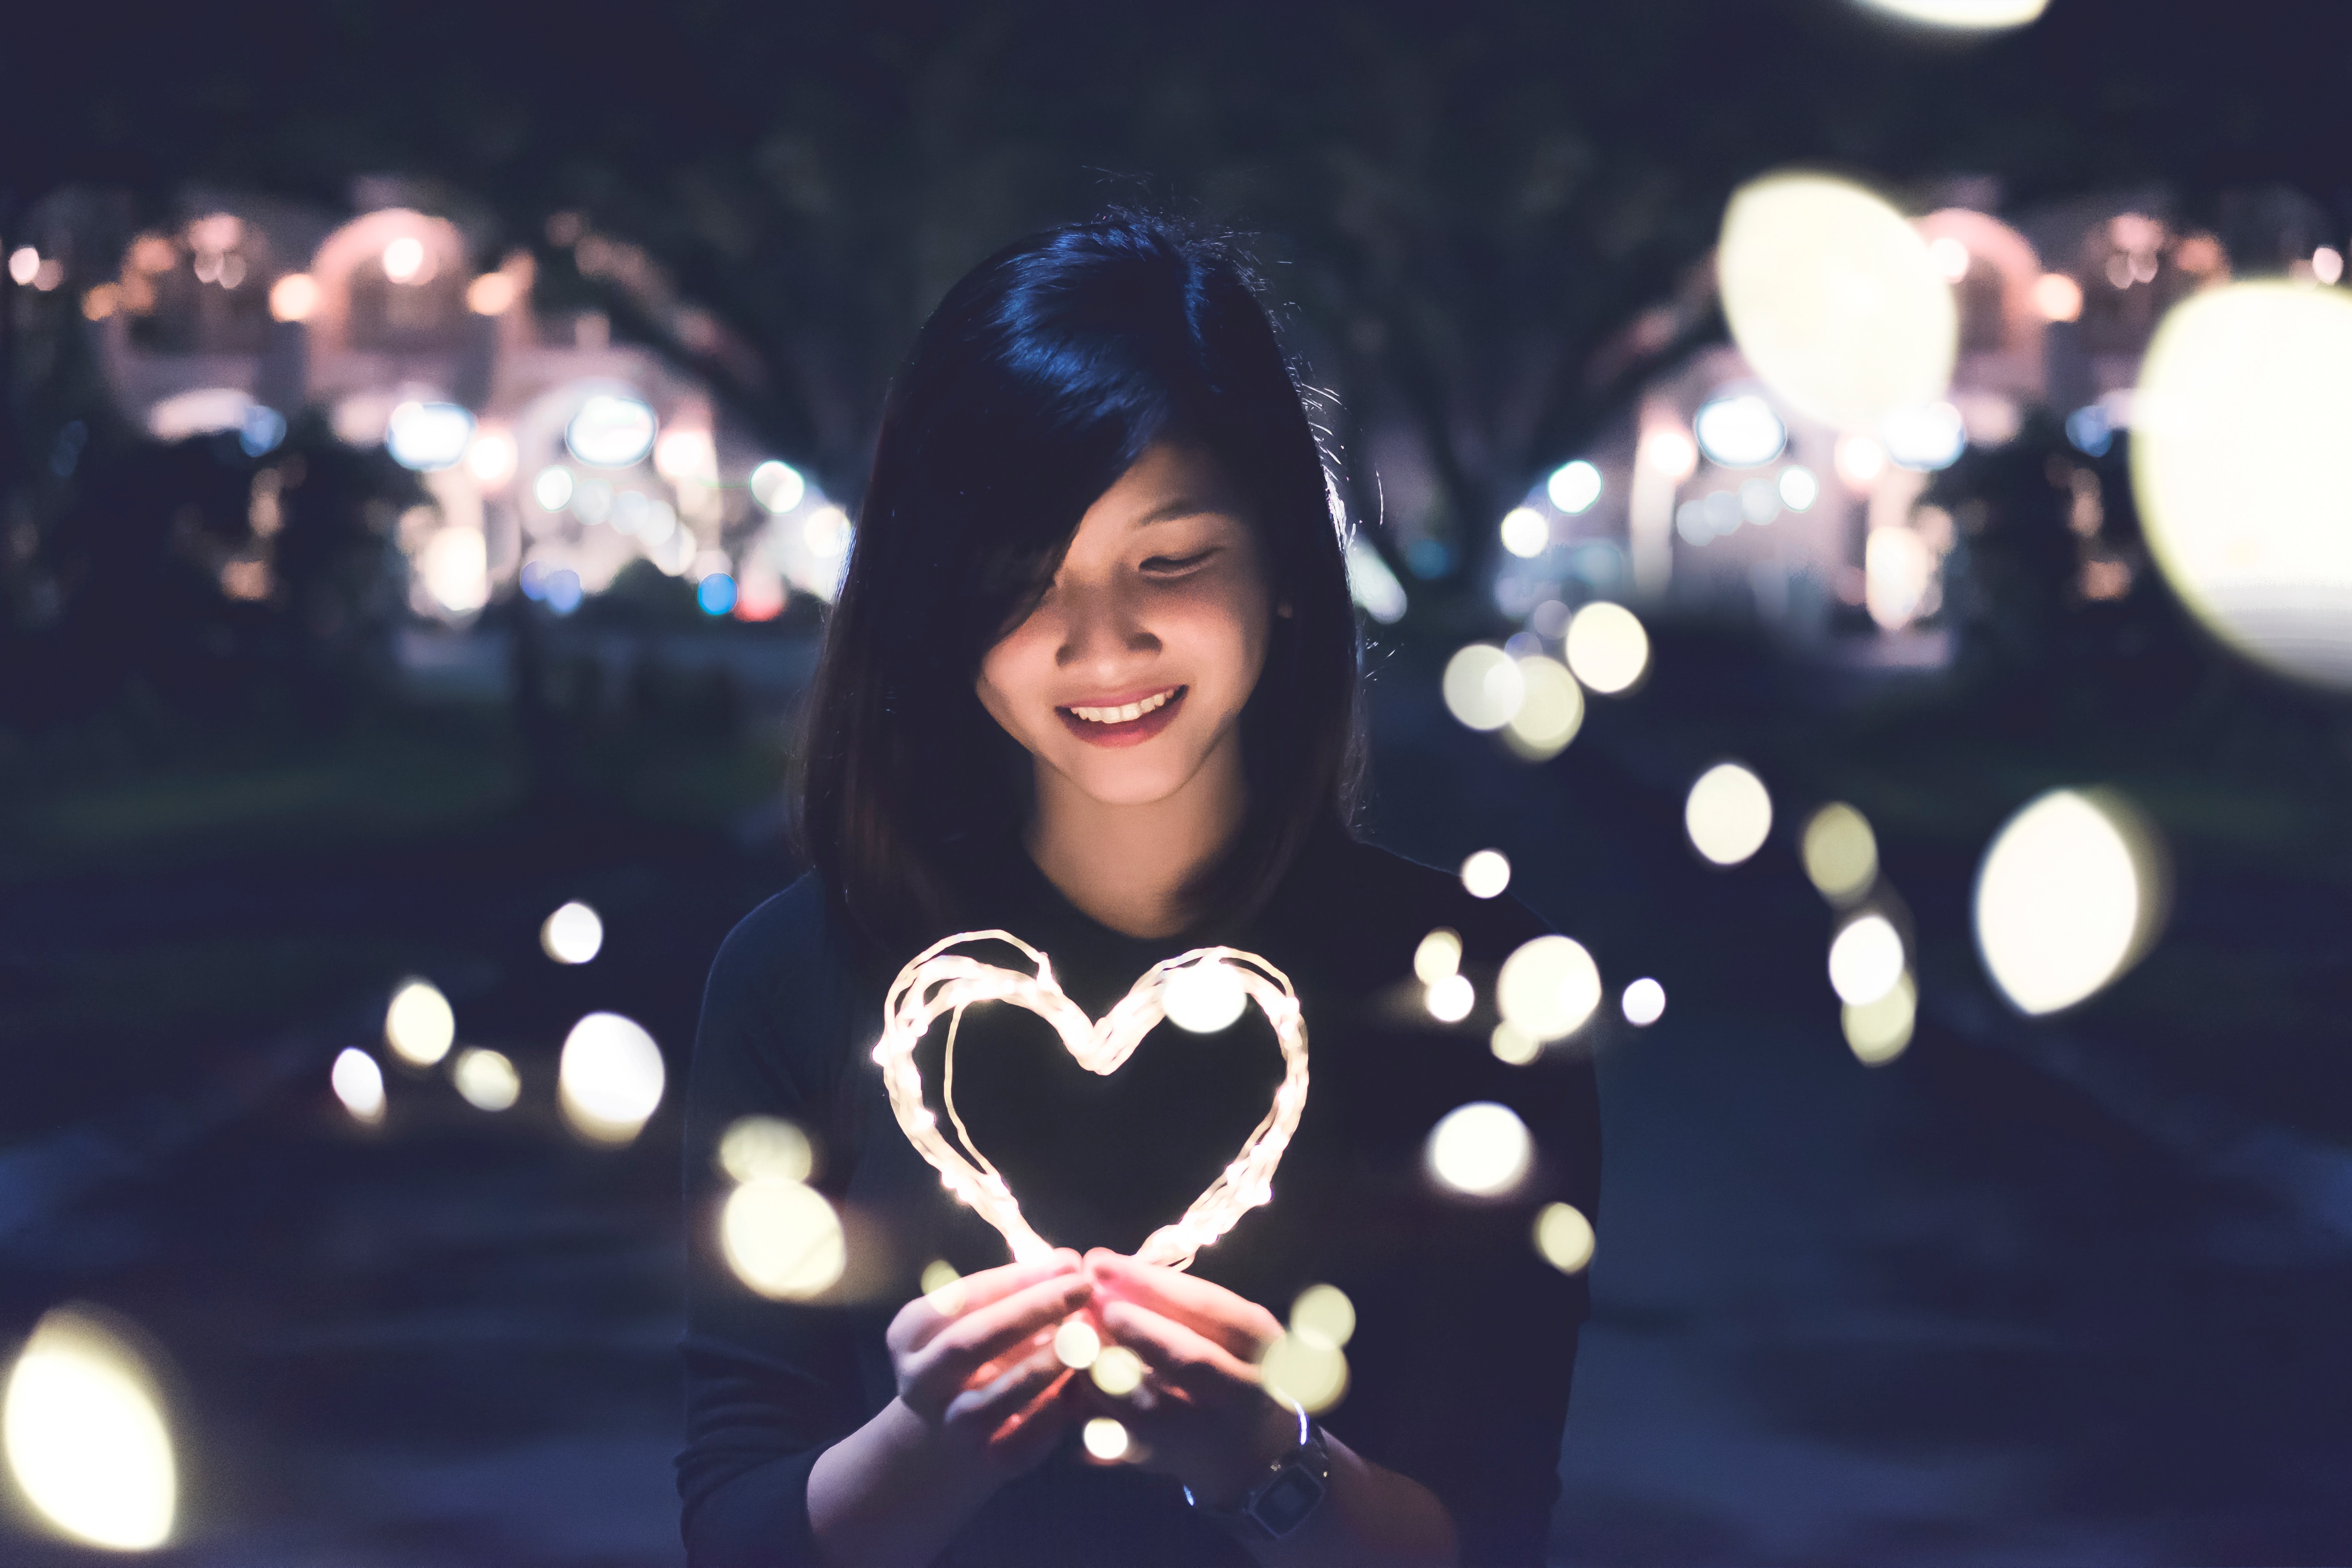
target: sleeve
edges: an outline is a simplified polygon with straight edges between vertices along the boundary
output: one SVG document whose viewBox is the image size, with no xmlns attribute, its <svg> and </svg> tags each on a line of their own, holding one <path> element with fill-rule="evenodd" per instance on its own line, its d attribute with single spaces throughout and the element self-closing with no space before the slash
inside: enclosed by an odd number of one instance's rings
<svg viewBox="0 0 2352 1568">
<path fill-rule="evenodd" d="M 835 1187 L 847 1142 L 835 1114 L 847 975 L 831 953 L 823 889 L 808 876 L 745 918 L 722 945 L 709 978 L 688 1077 L 684 1155 L 688 1267 L 687 1332 L 683 1343 L 688 1442 L 677 1461 L 682 1531 L 690 1568 L 783 1568 L 818 1562 L 807 1511 L 807 1482 L 818 1454 L 864 1420 L 851 1317 L 844 1309 L 775 1302 L 758 1297 L 735 1279 L 719 1247 L 719 1219 L 729 1185 L 716 1161 L 719 1139 L 738 1117 L 757 1114 L 793 1120 L 836 1156 L 814 1178 L 820 1188 Z"/>
</svg>

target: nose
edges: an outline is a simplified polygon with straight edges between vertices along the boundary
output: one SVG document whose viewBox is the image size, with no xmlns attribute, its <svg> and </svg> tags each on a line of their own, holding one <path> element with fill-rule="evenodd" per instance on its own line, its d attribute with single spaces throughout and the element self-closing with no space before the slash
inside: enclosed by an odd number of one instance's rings
<svg viewBox="0 0 2352 1568">
<path fill-rule="evenodd" d="M 1062 619 L 1055 652 L 1056 667 L 1066 671 L 1109 679 L 1160 650 L 1161 643 L 1146 624 L 1138 597 L 1109 583 L 1064 582 L 1056 597 Z"/>
</svg>

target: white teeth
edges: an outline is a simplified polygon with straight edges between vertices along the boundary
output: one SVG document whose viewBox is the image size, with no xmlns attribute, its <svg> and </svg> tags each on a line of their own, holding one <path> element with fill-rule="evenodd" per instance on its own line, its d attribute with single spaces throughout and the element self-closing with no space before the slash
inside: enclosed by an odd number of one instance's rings
<svg viewBox="0 0 2352 1568">
<path fill-rule="evenodd" d="M 1066 710 L 1083 721 L 1100 723 L 1115 723 L 1130 721 L 1160 708 L 1171 700 L 1179 689 L 1171 688 L 1144 700 L 1117 707 L 1094 707 L 1074 706 Z"/>
</svg>

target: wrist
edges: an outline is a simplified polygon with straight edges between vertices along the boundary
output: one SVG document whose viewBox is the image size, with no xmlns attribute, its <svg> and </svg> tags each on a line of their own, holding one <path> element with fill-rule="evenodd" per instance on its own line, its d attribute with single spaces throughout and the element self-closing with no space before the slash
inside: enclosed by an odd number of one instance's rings
<svg viewBox="0 0 2352 1568">
<path fill-rule="evenodd" d="M 900 1472 L 921 1478 L 924 1484 L 940 1495 L 976 1503 L 993 1492 L 1004 1479 L 996 1473 L 984 1453 L 953 1442 L 940 1425 L 923 1416 L 898 1396 L 877 1417 L 886 1445 Z"/>
</svg>

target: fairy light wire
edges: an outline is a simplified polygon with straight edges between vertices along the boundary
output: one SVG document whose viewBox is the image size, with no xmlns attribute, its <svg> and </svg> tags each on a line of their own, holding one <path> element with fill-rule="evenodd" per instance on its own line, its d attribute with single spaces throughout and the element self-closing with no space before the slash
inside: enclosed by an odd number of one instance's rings
<svg viewBox="0 0 2352 1568">
<path fill-rule="evenodd" d="M 1154 964 L 1100 1020 L 1092 1019 L 1060 989 L 1046 954 L 1002 929 L 951 935 L 932 944 L 904 965 L 886 994 L 883 1034 L 872 1052 L 900 1128 L 953 1194 L 1004 1235 L 1016 1261 L 1046 1256 L 1053 1248 L 1027 1222 L 1002 1174 L 979 1152 L 950 1100 L 946 1106 L 970 1156 L 941 1134 L 936 1115 L 926 1106 L 915 1049 L 942 1015 L 950 1016 L 949 1052 L 943 1079 L 951 1072 L 954 1038 L 964 1009 L 982 1001 L 1004 1001 L 1024 1007 L 1050 1024 L 1080 1067 L 1105 1077 L 1119 1069 L 1147 1035 L 1167 1017 L 1166 988 L 1178 974 L 1209 965 L 1223 969 L 1267 1017 L 1286 1067 L 1267 1111 L 1211 1185 L 1172 1223 L 1156 1229 L 1134 1254 L 1140 1262 L 1187 1268 L 1201 1248 L 1221 1238 L 1250 1209 L 1272 1201 L 1271 1179 L 1296 1131 L 1308 1086 L 1307 1029 L 1288 976 L 1257 954 L 1222 945 L 1192 950 Z M 954 950 L 988 941 L 1009 945 L 1027 958 L 1034 973 L 1024 973 Z"/>
</svg>

